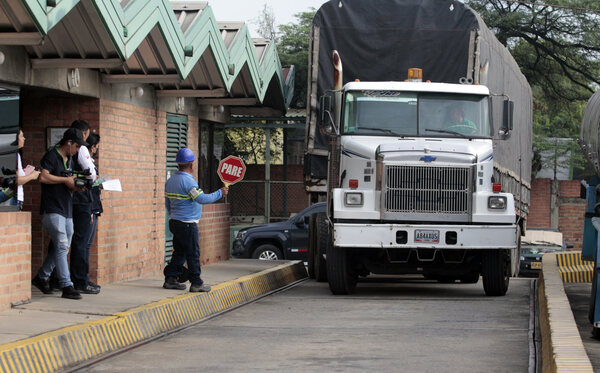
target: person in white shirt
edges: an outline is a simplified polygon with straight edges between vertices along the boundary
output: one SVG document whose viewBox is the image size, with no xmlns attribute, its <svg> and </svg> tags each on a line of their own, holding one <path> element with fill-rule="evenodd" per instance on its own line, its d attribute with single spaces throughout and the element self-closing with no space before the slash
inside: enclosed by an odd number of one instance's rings
<svg viewBox="0 0 600 373">
<path fill-rule="evenodd" d="M 34 170 L 27 174 L 24 170 L 22 166 L 21 152 L 26 140 L 23 132 L 20 128 L 17 137 L 17 144 L 18 148 L 17 155 L 17 195 L 15 200 L 11 205 L 18 205 L 20 210 L 24 201 L 24 194 L 23 185 L 33 180 L 37 180 L 40 174 L 40 171 Z"/>
<path fill-rule="evenodd" d="M 89 280 L 89 247 L 88 242 L 93 227 L 92 200 L 91 187 L 82 192 L 75 192 L 73 196 L 73 219 L 74 231 L 71 245 L 70 268 L 71 279 L 74 285 L 75 289 L 84 294 L 98 294 L 101 288 Z M 83 171 L 89 170 L 90 174 L 86 178 L 94 182 L 97 176 L 95 165 L 87 147 L 81 145 L 77 157 L 77 163 L 74 170 Z M 81 130 L 86 141 L 89 136 L 90 132 L 90 126 L 85 120 L 77 120 L 72 123 L 71 128 L 76 128 Z"/>
</svg>

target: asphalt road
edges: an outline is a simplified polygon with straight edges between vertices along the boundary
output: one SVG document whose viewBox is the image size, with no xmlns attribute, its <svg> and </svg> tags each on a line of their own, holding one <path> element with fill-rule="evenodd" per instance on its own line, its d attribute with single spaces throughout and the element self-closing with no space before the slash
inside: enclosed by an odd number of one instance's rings
<svg viewBox="0 0 600 373">
<path fill-rule="evenodd" d="M 318 283 L 310 280 L 174 334 L 103 361 L 82 370 L 88 372 L 153 372 L 157 371 L 254 372 L 272 371 L 283 372 L 337 371 L 420 372 L 527 372 L 529 357 L 528 335 L 530 279 L 512 279 L 509 291 L 505 297 L 485 297 L 481 284 L 439 284 L 429 281 L 404 278 L 398 281 L 360 283 L 354 296 L 332 296 L 326 283 Z"/>
</svg>

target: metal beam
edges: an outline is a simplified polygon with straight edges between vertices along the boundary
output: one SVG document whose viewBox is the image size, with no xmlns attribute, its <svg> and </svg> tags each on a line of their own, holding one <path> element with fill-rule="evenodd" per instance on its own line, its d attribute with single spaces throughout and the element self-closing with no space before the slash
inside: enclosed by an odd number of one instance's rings
<svg viewBox="0 0 600 373">
<path fill-rule="evenodd" d="M 300 123 L 305 123 L 307 117 L 303 116 L 283 116 L 273 117 L 251 116 L 231 116 L 232 123 L 245 123 L 248 121 L 257 120 L 271 122 L 288 122 L 292 121 Z"/>
<path fill-rule="evenodd" d="M 30 46 L 42 44 L 43 39 L 41 35 L 37 32 L 0 32 L 0 45 L 19 45 L 23 46 L 26 45 Z"/>
<path fill-rule="evenodd" d="M 259 103 L 256 98 L 207 98 L 205 99 L 198 99 L 197 101 L 199 105 L 218 105 L 239 106 L 253 106 Z"/>
<path fill-rule="evenodd" d="M 269 116 L 282 116 L 286 113 L 284 111 L 268 107 L 262 106 L 234 106 L 230 107 L 231 115 L 254 116 L 262 117 Z"/>
<path fill-rule="evenodd" d="M 156 93 L 158 97 L 188 97 L 209 98 L 226 97 L 226 91 L 223 87 L 218 89 L 200 90 L 189 89 L 173 90 L 157 90 Z"/>
<path fill-rule="evenodd" d="M 247 123 L 231 123 L 229 124 L 225 124 L 225 129 L 234 128 L 273 128 L 296 129 L 305 128 L 305 123 Z"/>
<path fill-rule="evenodd" d="M 105 68 L 112 68 L 119 67 L 124 63 L 120 58 L 102 59 L 86 59 L 64 58 L 55 58 L 49 59 L 37 58 L 35 59 L 31 59 L 32 67 L 34 69 L 70 68 L 87 68 L 91 69 L 96 68 L 100 69 Z"/>
<path fill-rule="evenodd" d="M 154 84 L 165 83 L 178 83 L 182 81 L 178 74 L 158 75 L 130 74 L 110 74 L 112 75 L 103 74 L 102 79 L 103 83 L 111 84 L 126 83 L 145 83 L 149 84 L 156 83 Z"/>
</svg>

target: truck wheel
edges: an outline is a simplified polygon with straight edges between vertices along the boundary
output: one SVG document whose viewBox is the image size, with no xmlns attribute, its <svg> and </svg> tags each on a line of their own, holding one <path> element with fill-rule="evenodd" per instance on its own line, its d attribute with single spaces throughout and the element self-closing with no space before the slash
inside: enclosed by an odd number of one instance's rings
<svg viewBox="0 0 600 373">
<path fill-rule="evenodd" d="M 487 296 L 503 296 L 507 293 L 510 278 L 509 275 L 510 269 L 509 269 L 504 250 L 487 250 L 482 253 L 482 273 L 484 290 Z"/>
<path fill-rule="evenodd" d="M 352 294 L 356 288 L 357 278 L 357 274 L 352 271 L 350 264 L 350 260 L 348 252 L 343 249 L 330 244 L 327 248 L 327 258 L 326 262 L 328 281 L 331 292 L 335 295 L 345 295 Z"/>
<path fill-rule="evenodd" d="M 471 272 L 467 274 L 460 277 L 459 279 L 461 283 L 463 283 L 474 284 L 478 282 L 480 276 L 478 272 Z"/>
<path fill-rule="evenodd" d="M 327 282 L 327 272 L 326 261 L 324 258 L 327 252 L 327 248 L 331 246 L 332 240 L 328 223 L 324 213 L 320 213 L 316 215 L 316 228 L 317 230 L 316 247 L 314 259 L 314 271 L 316 282 Z"/>
<path fill-rule="evenodd" d="M 254 259 L 267 260 L 278 260 L 283 259 L 281 252 L 277 247 L 271 244 L 264 244 L 257 247 L 252 256 Z"/>
<path fill-rule="evenodd" d="M 315 218 L 315 214 L 311 214 L 309 218 L 308 246 L 308 251 L 307 256 L 308 254 L 307 263 L 308 261 L 307 267 L 309 278 L 315 279 L 314 264 L 314 259 L 316 247 L 316 235 L 315 233 L 316 229 Z"/>
</svg>

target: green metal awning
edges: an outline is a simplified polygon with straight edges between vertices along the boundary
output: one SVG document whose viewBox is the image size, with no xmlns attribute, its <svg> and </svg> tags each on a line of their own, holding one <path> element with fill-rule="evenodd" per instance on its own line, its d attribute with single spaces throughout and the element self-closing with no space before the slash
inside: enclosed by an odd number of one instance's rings
<svg viewBox="0 0 600 373">
<path fill-rule="evenodd" d="M 0 45 L 21 45 L 25 47 L 34 69 L 55 68 L 86 68 L 100 70 L 104 83 L 143 83 L 155 85 L 159 97 L 195 97 L 200 105 L 224 105 L 230 108 L 232 114 L 247 115 L 281 115 L 287 110 L 293 90 L 293 71 L 282 69 L 274 43 L 266 39 L 252 39 L 244 23 L 217 23 L 208 2 L 193 2 L 158 0 L 15 0 L 0 2 Z"/>
</svg>

